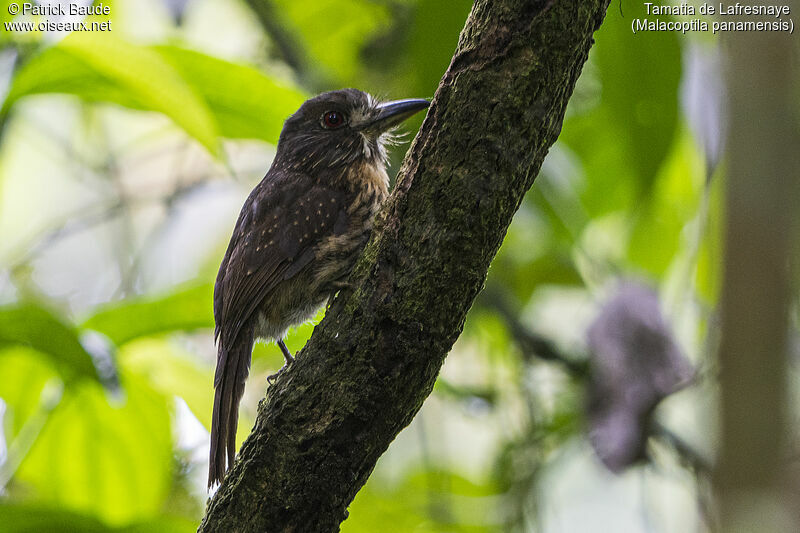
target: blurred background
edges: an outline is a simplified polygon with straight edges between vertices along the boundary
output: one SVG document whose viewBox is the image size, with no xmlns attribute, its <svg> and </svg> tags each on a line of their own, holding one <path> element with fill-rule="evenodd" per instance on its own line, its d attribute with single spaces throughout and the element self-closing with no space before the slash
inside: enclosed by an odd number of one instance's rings
<svg viewBox="0 0 800 533">
<path fill-rule="evenodd" d="M 472 3 L 464 0 L 111 0 L 110 13 L 85 20 L 111 23 L 110 31 L 64 33 L 0 31 L 0 316 L 0 522 L 4 531 L 194 531 L 204 510 L 214 361 L 212 283 L 240 207 L 269 166 L 283 121 L 309 95 L 350 85 L 387 98 L 432 97 L 452 55 Z M 720 43 L 707 34 L 631 33 L 630 21 L 644 9 L 640 2 L 613 2 L 570 103 L 562 133 L 514 220 L 480 295 L 430 397 L 412 423 L 394 442 L 353 504 L 342 531 L 487 532 L 701 532 L 710 530 L 710 468 L 718 445 L 715 365 L 722 248 L 722 154 L 726 125 Z M 276 346 L 259 344 L 242 406 L 238 442 L 248 434 L 267 379 L 283 362 Z M 3 1 L 2 22 L 77 21 L 83 17 L 12 15 Z M 406 142 L 391 152 L 394 172 L 422 119 L 406 123 Z M 288 337 L 289 349 L 300 350 L 315 326 L 307 323 Z M 636 343 L 652 349 L 644 359 L 625 350 Z"/>
</svg>

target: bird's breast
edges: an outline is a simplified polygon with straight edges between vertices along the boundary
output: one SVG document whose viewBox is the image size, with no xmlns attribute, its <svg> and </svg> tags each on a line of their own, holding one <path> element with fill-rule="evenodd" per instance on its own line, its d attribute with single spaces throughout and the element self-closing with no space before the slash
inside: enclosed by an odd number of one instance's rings
<svg viewBox="0 0 800 533">
<path fill-rule="evenodd" d="M 346 223 L 342 232 L 323 238 L 316 249 L 316 276 L 324 290 L 335 291 L 335 285 L 348 277 L 358 257 L 369 239 L 375 216 L 388 195 L 388 176 L 382 165 L 365 164 L 352 169 L 348 180 L 352 187 L 349 201 L 345 211 Z"/>
</svg>

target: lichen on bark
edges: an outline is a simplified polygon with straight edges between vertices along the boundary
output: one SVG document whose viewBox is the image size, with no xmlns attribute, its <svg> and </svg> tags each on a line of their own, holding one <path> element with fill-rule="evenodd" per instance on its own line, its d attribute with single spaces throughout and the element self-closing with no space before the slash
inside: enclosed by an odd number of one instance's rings
<svg viewBox="0 0 800 533">
<path fill-rule="evenodd" d="M 394 191 L 381 212 L 375 231 L 351 278 L 352 289 L 341 292 L 291 368 L 269 390 L 260 405 L 256 423 L 223 484 L 211 500 L 199 532 L 259 531 L 314 532 L 337 531 L 355 494 L 363 486 L 379 458 L 399 432 L 408 425 L 430 393 L 444 359 L 463 328 L 466 314 L 484 282 L 488 268 L 526 191 L 530 188 L 547 152 L 559 134 L 566 105 L 606 11 L 608 0 L 478 0 L 473 6 L 452 61 L 439 86 L 425 120 L 406 157 Z"/>
</svg>

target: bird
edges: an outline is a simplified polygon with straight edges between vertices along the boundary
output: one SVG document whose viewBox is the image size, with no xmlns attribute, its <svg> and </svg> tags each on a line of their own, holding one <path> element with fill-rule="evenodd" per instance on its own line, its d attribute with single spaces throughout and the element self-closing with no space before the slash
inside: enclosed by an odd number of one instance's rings
<svg viewBox="0 0 800 533">
<path fill-rule="evenodd" d="M 289 328 L 308 320 L 343 287 L 370 234 L 375 214 L 388 195 L 387 148 L 399 123 L 429 106 L 429 100 L 416 98 L 383 102 L 358 89 L 343 89 L 320 94 L 304 102 L 283 124 L 273 162 L 263 179 L 253 189 L 243 205 L 215 281 L 213 300 L 217 357 L 214 379 L 214 398 L 211 429 L 208 487 L 220 483 L 234 459 L 238 409 L 250 368 L 252 347 L 256 339 L 277 342 L 286 364 L 268 379 L 270 383 L 295 361 L 283 339 Z"/>
</svg>

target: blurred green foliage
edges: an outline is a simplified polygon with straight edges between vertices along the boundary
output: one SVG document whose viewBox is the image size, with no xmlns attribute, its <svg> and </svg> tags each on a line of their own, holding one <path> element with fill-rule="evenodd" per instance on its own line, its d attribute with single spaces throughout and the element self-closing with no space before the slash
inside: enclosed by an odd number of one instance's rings
<svg viewBox="0 0 800 533">
<path fill-rule="evenodd" d="M 253 68 L 228 62 L 196 52 L 173 46 L 142 47 L 127 43 L 112 36 L 87 33 L 73 33 L 58 44 L 33 57 L 16 73 L 0 114 L 7 113 L 16 101 L 26 96 L 44 93 L 70 93 L 90 102 L 109 102 L 135 109 L 162 112 L 215 155 L 219 153 L 218 136 L 233 138 L 255 138 L 275 143 L 287 109 L 296 109 L 305 98 L 301 91 L 277 83 Z"/>
<path fill-rule="evenodd" d="M 6 346 L 23 345 L 34 349 L 47 358 L 54 368 L 58 370 L 65 382 L 70 382 L 79 377 L 96 379 L 96 372 L 89 353 L 82 346 L 75 329 L 44 308 L 32 302 L 25 302 L 20 304 L 0 309 L 0 348 Z M 41 332 L 48 332 L 44 336 Z"/>
<path fill-rule="evenodd" d="M 162 333 L 174 331 L 192 331 L 198 329 L 214 327 L 213 313 L 207 304 L 213 297 L 213 287 L 210 283 L 177 291 L 159 297 L 136 297 L 112 303 L 99 309 L 83 322 L 82 327 L 103 333 L 117 345 L 121 345 L 137 338 L 153 336 Z"/>
<path fill-rule="evenodd" d="M 107 301 L 76 312 L 24 275 L 31 265 L 5 261 L 0 270 L 0 385 L 6 453 L 0 456 L 0 522 L 4 531 L 194 531 L 204 508 L 203 459 L 179 441 L 188 423 L 184 407 L 205 429 L 210 425 L 213 361 L 199 354 L 211 346 L 213 269 L 226 242 L 216 237 L 214 255 L 201 260 L 195 280 L 166 289 L 120 291 Z M 717 293 L 720 207 L 716 183 L 707 185 L 701 150 L 689 131 L 678 100 L 686 42 L 669 33 L 632 38 L 628 23 L 642 5 L 625 4 L 625 18 L 611 8 L 569 107 L 560 139 L 518 214 L 491 269 L 486 289 L 501 296 L 525 326 L 553 335 L 553 341 L 579 353 L 580 321 L 567 312 L 566 327 L 548 329 L 534 322 L 548 301 L 592 301 L 605 284 L 621 274 L 647 276 L 683 306 L 703 303 L 690 331 L 703 331 Z M 51 104 L 85 113 L 113 109 L 109 121 L 146 112 L 166 116 L 185 142 L 203 147 L 210 156 L 205 165 L 230 164 L 228 147 L 245 146 L 244 139 L 276 144 L 282 122 L 310 93 L 349 85 L 392 97 L 431 97 L 449 62 L 472 3 L 465 0 L 274 1 L 275 12 L 312 76 L 286 68 L 267 28 L 257 38 L 268 46 L 234 59 L 214 55 L 170 21 L 163 36 L 147 39 L 119 32 L 72 34 L 59 41 L 4 32 L 2 46 L 16 58 L 1 112 L 5 143 L 21 129 L 11 127 L 45 94 L 70 95 Z M 489 299 L 478 300 L 433 397 L 439 411 L 470 424 L 491 425 L 492 437 L 478 468 L 464 468 L 463 441 L 424 437 L 422 444 L 397 443 L 353 503 L 343 531 L 529 531 L 537 525 L 537 480 L 552 455 L 583 433 L 581 383 L 566 377 L 552 395 L 532 387 L 529 378 L 544 365 L 520 347 L 506 318 Z M 120 389 L 98 378 L 102 360 L 85 335 L 100 333 Z M 273 346 L 258 345 L 254 354 L 254 375 L 276 368 L 282 358 Z M 154 24 L 123 1 L 111 3 L 116 17 L 132 16 L 131 26 Z M 307 323 L 289 336 L 289 348 L 299 351 L 314 327 Z M 181 20 L 213 16 L 191 0 Z M 249 433 L 253 410 L 242 413 L 239 442 Z M 263 378 L 252 377 L 250 390 L 264 391 Z M 390 458 L 395 448 L 411 449 L 402 460 Z M 236 13 L 254 19 L 243 2 Z M 174 196 L 163 200 L 167 209 L 175 208 Z M 8 194 L 0 180 L 0 202 Z M 99 168 L 108 177 L 114 165 Z M 146 171 L 131 171 L 143 180 Z"/>
</svg>

